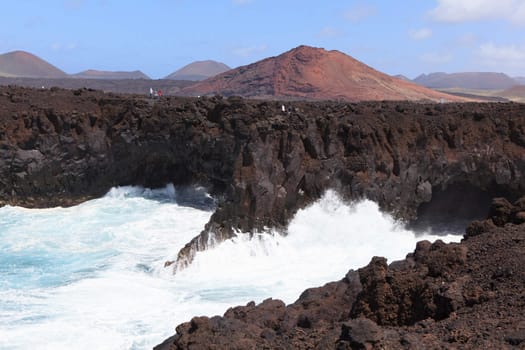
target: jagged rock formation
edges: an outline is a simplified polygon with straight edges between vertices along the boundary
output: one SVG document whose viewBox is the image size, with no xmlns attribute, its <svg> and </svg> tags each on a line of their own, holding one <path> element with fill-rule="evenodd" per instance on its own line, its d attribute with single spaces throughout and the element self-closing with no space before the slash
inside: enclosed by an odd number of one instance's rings
<svg viewBox="0 0 525 350">
<path fill-rule="evenodd" d="M 256 306 L 254 302 L 228 309 L 223 317 L 197 317 L 176 327 L 177 334 L 154 349 L 159 350 L 212 349 L 476 349 L 484 348 L 497 349 L 523 348 L 525 344 L 525 318 L 522 311 L 525 306 L 525 197 L 513 204 L 501 198 L 494 201 L 487 221 L 473 223 L 469 228 L 468 238 L 460 243 L 451 243 L 420 241 L 413 253 L 408 254 L 405 260 L 394 262 L 388 265 L 384 258 L 374 257 L 368 265 L 356 271 L 350 270 L 342 280 L 306 290 L 295 303 L 285 306 L 282 301 L 269 299 Z"/>
<path fill-rule="evenodd" d="M 196 251 L 206 247 L 211 232 L 219 242 L 232 236 L 232 228 L 247 232 L 270 227 L 284 228 L 296 210 L 319 198 L 326 189 L 333 188 L 347 198 L 369 197 L 400 218 L 412 219 L 427 212 L 444 213 L 451 208 L 461 208 L 461 199 L 482 197 L 477 194 L 516 196 L 525 192 L 525 132 L 524 106 L 515 104 L 423 104 L 404 102 L 382 102 L 378 103 L 292 102 L 282 102 L 250 101 L 237 98 L 171 98 L 152 100 L 143 97 L 121 96 L 86 90 L 40 90 L 0 88 L 0 203 L 42 206 L 71 204 L 107 192 L 111 186 L 132 184 L 150 186 L 162 186 L 170 182 L 179 185 L 196 183 L 206 186 L 217 199 L 217 209 L 202 233 L 180 252 L 177 266 L 181 267 L 191 260 Z M 429 200 L 439 198 L 436 206 Z"/>
<path fill-rule="evenodd" d="M 236 68 L 186 88 L 181 93 L 192 96 L 205 95 L 241 96 L 254 98 L 283 99 L 343 100 L 347 101 L 390 100 L 421 100 L 438 101 L 442 99 L 450 101 L 462 101 L 466 99 L 431 90 L 413 83 L 386 75 L 339 51 L 327 51 L 323 49 L 306 46 L 300 46 L 275 57 L 271 57 L 246 66 Z"/>
<path fill-rule="evenodd" d="M 287 349 L 336 348 L 500 348 L 525 345 L 524 300 L 525 199 L 510 203 L 525 193 L 525 106 L 517 104 L 427 104 L 403 102 L 358 103 L 250 101 L 237 98 L 168 98 L 154 101 L 140 96 L 121 96 L 88 90 L 36 90 L 4 87 L 0 89 L 0 204 L 19 204 L 29 206 L 69 205 L 105 193 L 111 186 L 132 184 L 150 186 L 199 184 L 206 186 L 217 199 L 217 210 L 201 234 L 180 251 L 179 268 L 198 250 L 204 248 L 211 231 L 219 241 L 230 237 L 233 227 L 248 232 L 270 226 L 283 228 L 297 209 L 317 199 L 328 188 L 333 188 L 347 198 L 369 197 L 400 218 L 424 217 L 426 213 L 459 215 L 463 208 L 483 207 L 486 196 L 504 195 L 510 200 L 494 200 L 487 221 L 475 222 L 467 228 L 467 239 L 460 244 L 422 243 L 403 261 L 388 265 L 384 259 L 376 258 L 365 268 L 349 272 L 343 280 L 307 291 L 290 307 L 276 300 L 234 308 L 221 318 L 197 318 L 177 328 L 178 335 L 166 341 L 160 349 L 217 348 L 282 348 Z"/>
</svg>

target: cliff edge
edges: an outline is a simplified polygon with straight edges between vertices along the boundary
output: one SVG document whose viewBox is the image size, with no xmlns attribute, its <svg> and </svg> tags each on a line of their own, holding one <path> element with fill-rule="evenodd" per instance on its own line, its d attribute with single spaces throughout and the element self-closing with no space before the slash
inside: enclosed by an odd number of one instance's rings
<svg viewBox="0 0 525 350">
<path fill-rule="evenodd" d="M 232 236 L 234 228 L 244 232 L 262 231 L 266 227 L 284 228 L 296 211 L 320 197 L 326 189 L 334 189 L 347 199 L 366 197 L 379 203 L 382 208 L 405 220 L 412 220 L 418 217 L 446 215 L 468 206 L 460 204 L 463 199 L 506 196 L 512 200 L 525 192 L 525 117 L 525 106 L 518 104 L 427 104 L 404 102 L 370 102 L 366 103 L 250 101 L 239 98 L 166 98 L 154 100 L 141 96 L 123 96 L 87 90 L 37 90 L 0 87 L 0 203 L 42 207 L 71 204 L 105 194 L 112 186 L 123 185 L 163 186 L 167 183 L 178 185 L 198 184 L 206 187 L 217 200 L 217 209 L 202 232 L 180 252 L 177 268 L 185 266 L 197 251 L 206 248 L 210 233 L 219 242 Z M 474 207 L 488 205 L 481 200 L 472 200 Z"/>
</svg>

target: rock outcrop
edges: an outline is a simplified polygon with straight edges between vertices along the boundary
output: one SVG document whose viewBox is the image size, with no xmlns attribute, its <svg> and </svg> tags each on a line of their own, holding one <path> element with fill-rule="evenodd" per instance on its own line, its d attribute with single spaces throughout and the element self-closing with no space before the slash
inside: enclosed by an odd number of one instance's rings
<svg viewBox="0 0 525 350">
<path fill-rule="evenodd" d="M 197 184 L 205 186 L 217 200 L 217 209 L 201 234 L 181 250 L 176 267 L 180 268 L 191 260 L 195 252 L 206 247 L 212 232 L 217 242 L 231 237 L 233 228 L 248 233 L 268 227 L 283 228 L 298 209 L 319 198 L 326 189 L 332 188 L 348 199 L 366 197 L 378 202 L 382 208 L 401 218 L 410 220 L 429 212 L 436 214 L 472 207 L 472 202 L 482 207 L 486 205 L 481 199 L 462 204 L 462 199 L 507 196 L 512 200 L 525 192 L 525 106 L 517 104 L 426 104 L 403 102 L 362 103 L 249 101 L 238 98 L 169 98 L 153 100 L 138 96 L 121 96 L 82 89 L 73 91 L 0 88 L 0 204 L 18 204 L 28 206 L 66 205 L 104 194 L 111 186 L 126 185 L 162 186 L 169 182 L 179 185 Z"/>
<path fill-rule="evenodd" d="M 427 104 L 403 102 L 362 103 L 249 101 L 238 98 L 169 98 L 153 100 L 140 96 L 121 96 L 83 89 L 71 91 L 57 89 L 41 90 L 0 87 L 0 203 L 38 207 L 73 204 L 101 195 L 116 185 L 162 186 L 170 182 L 178 185 L 203 184 L 217 200 L 217 209 L 202 232 L 179 253 L 178 268 L 190 261 L 195 251 L 205 248 L 211 232 L 218 241 L 230 237 L 234 228 L 247 232 L 273 227 L 284 228 L 295 211 L 320 197 L 330 187 L 349 199 L 364 197 L 377 201 L 383 208 L 406 220 L 424 216 L 471 215 L 470 208 L 488 209 L 487 197 L 506 197 L 493 200 L 486 220 L 474 222 L 467 229 L 466 239 L 460 244 L 421 242 L 405 260 L 389 264 L 376 256 L 367 267 L 348 273 L 342 280 L 305 291 L 294 305 L 285 306 L 281 301 L 269 299 L 257 306 L 253 303 L 228 310 L 223 317 L 199 317 L 177 327 L 177 334 L 160 345 L 158 349 L 217 348 L 345 349 L 494 348 L 522 347 L 525 343 L 524 299 L 525 199 L 517 199 L 525 193 L 525 106 L 517 104 Z"/>
<path fill-rule="evenodd" d="M 468 238 L 459 243 L 444 244 L 441 240 L 432 244 L 427 241 L 419 242 L 414 252 L 407 255 L 406 259 L 388 264 L 384 258 L 374 257 L 368 265 L 356 271 L 350 270 L 342 280 L 306 290 L 295 303 L 285 306 L 281 301 L 269 299 L 258 305 L 252 303 L 231 308 L 221 317 L 197 317 L 176 327 L 177 334 L 154 349 L 160 350 L 207 349 L 478 349 L 482 348 L 499 349 L 523 348 L 525 344 L 525 318 L 522 313 L 525 305 L 525 225 L 513 223 L 518 214 L 508 217 L 507 213 L 521 213 L 525 197 L 513 205 L 504 204 L 505 210 L 501 210 L 502 198 L 494 201 L 489 219 L 484 222 L 491 228 Z"/>
</svg>

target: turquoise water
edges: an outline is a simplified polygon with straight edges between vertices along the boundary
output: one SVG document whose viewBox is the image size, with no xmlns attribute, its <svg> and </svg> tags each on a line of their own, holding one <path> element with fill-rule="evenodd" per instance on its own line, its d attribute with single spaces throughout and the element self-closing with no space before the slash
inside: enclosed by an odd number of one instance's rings
<svg viewBox="0 0 525 350">
<path fill-rule="evenodd" d="M 340 279 L 349 269 L 366 265 L 373 255 L 387 256 L 390 260 L 403 258 L 420 238 L 381 213 L 375 203 L 366 201 L 347 206 L 331 190 L 317 203 L 299 212 L 291 223 L 286 238 L 270 231 L 249 237 L 242 234 L 198 255 L 190 267 L 173 276 L 171 268 L 164 268 L 164 261 L 175 259 L 178 250 L 200 232 L 213 212 L 213 200 L 200 188 L 180 190 L 168 186 L 160 191 L 131 187 L 114 188 L 104 197 L 74 207 L 33 210 L 9 206 L 0 208 L 0 349 L 149 349 L 172 334 L 176 325 L 196 315 L 212 315 L 224 313 L 228 307 L 253 301 L 259 302 L 270 296 L 293 302 L 304 289 Z M 443 236 L 444 240 L 459 240 L 461 236 Z"/>
</svg>

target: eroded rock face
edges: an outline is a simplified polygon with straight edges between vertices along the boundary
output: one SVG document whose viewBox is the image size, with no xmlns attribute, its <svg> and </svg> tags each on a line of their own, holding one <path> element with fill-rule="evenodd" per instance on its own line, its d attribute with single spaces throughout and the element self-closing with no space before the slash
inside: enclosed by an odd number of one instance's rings
<svg viewBox="0 0 525 350">
<path fill-rule="evenodd" d="M 197 184 L 205 186 L 217 199 L 217 209 L 202 233 L 181 250 L 176 266 L 180 267 L 191 260 L 196 250 L 205 249 L 211 237 L 218 241 L 231 237 L 233 228 L 248 232 L 269 227 L 283 228 L 298 209 L 319 198 L 326 189 L 334 188 L 347 199 L 366 197 L 378 202 L 382 208 L 401 218 L 414 219 L 419 205 L 432 198 L 432 194 L 455 184 L 460 192 L 463 184 L 485 191 L 494 196 L 523 193 L 525 188 L 524 106 L 516 104 L 424 104 L 403 102 L 347 103 L 325 102 L 288 102 L 284 104 L 277 102 L 243 100 L 239 98 L 169 98 L 153 101 L 140 96 L 121 96 L 86 90 L 35 90 L 15 88 L 0 88 L 0 202 L 30 206 L 68 205 L 106 193 L 111 186 L 122 185 L 162 186 L 171 182 L 177 185 Z M 458 205 L 452 200 L 441 206 Z"/>
<path fill-rule="evenodd" d="M 418 242 L 415 252 L 404 261 L 388 266 L 384 258 L 373 258 L 371 263 L 366 267 L 359 270 L 360 276 L 364 291 L 359 294 L 349 315 L 354 318 L 363 316 L 372 320 L 378 324 L 387 326 L 408 325 L 429 318 L 440 320 L 449 316 L 451 312 L 464 305 L 463 286 L 466 281 L 457 282 L 453 276 L 465 265 L 467 256 L 467 248 L 458 244 L 445 244 L 439 240 L 433 244 L 427 241 Z M 450 282 L 445 288 L 444 281 Z"/>
<path fill-rule="evenodd" d="M 502 227 L 510 223 L 519 225 L 525 223 L 525 197 L 520 198 L 512 204 L 505 198 L 499 197 L 492 200 L 489 213 L 487 219 L 481 221 L 477 220 L 470 223 L 466 230 L 465 238 L 467 238 L 491 231 L 496 226 Z"/>
<path fill-rule="evenodd" d="M 407 255 L 406 259 L 388 264 L 384 258 L 374 257 L 366 267 L 350 272 L 341 281 L 329 283 L 322 287 L 306 290 L 295 303 L 285 306 L 281 301 L 269 299 L 256 306 L 253 302 L 245 306 L 231 308 L 221 317 L 198 317 L 177 327 L 177 334 L 158 346 L 156 350 L 209 349 L 437 349 L 522 348 L 525 344 L 525 319 L 523 315 L 525 300 L 525 224 L 518 225 L 508 221 L 501 227 L 493 225 L 489 230 L 458 243 L 446 244 L 440 241 L 433 243 L 426 241 L 419 242 L 414 252 Z"/>
<path fill-rule="evenodd" d="M 433 192 L 462 183 L 494 194 L 512 194 L 516 197 L 494 201 L 488 220 L 471 225 L 466 240 L 459 245 L 423 242 L 405 260 L 388 265 L 384 259 L 375 257 L 367 267 L 349 273 L 341 281 L 305 291 L 295 304 L 286 306 L 277 299 L 230 309 L 223 317 L 198 318 L 178 327 L 178 334 L 164 343 L 161 348 L 279 348 L 288 349 L 341 348 L 500 348 L 525 345 L 524 290 L 525 199 L 514 200 L 524 192 L 525 106 L 513 104 L 420 104 L 393 102 L 351 104 L 287 102 L 283 113 L 281 103 L 218 98 L 149 100 L 139 96 L 120 96 L 85 90 L 68 91 L 56 89 L 38 91 L 15 88 L 0 88 L 0 204 L 19 204 L 29 206 L 67 205 L 100 195 L 116 185 L 162 186 L 172 181 L 175 185 L 204 184 L 217 199 L 217 209 L 204 231 L 182 250 L 180 264 L 189 260 L 196 250 L 205 248 L 211 231 L 218 240 L 229 237 L 233 227 L 247 232 L 269 226 L 284 227 L 295 211 L 318 198 L 327 188 L 333 188 L 347 198 L 369 197 L 401 218 L 413 219 L 420 204 L 432 198 Z"/>
</svg>

